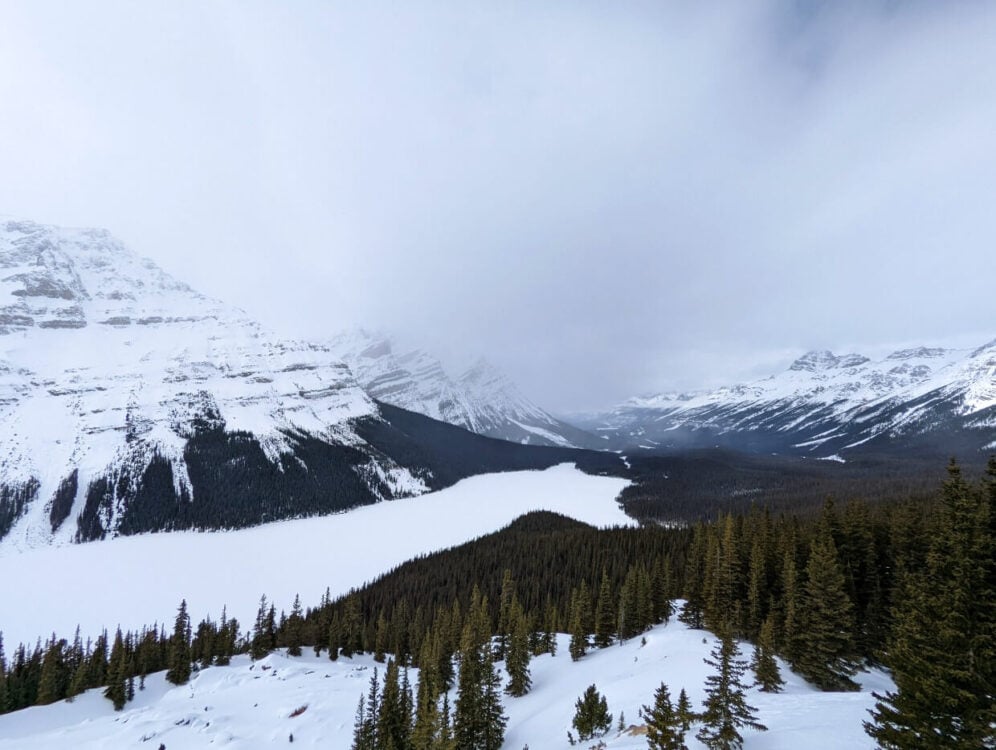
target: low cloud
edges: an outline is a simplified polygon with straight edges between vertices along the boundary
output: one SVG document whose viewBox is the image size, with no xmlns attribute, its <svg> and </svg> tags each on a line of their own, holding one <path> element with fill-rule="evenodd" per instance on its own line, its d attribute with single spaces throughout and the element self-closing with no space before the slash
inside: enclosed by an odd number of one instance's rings
<svg viewBox="0 0 996 750">
<path fill-rule="evenodd" d="M 857 348 L 995 334 L 996 298 L 992 295 L 996 100 L 996 7 L 983 2 L 881 3 L 356 3 L 86 4 L 5 3 L 0 16 L 0 211 L 58 223 L 105 225 L 194 287 L 233 302 L 289 335 L 321 337 L 353 324 L 388 328 L 457 360 L 483 353 L 507 369 L 537 401 L 563 411 L 604 405 L 638 392 L 711 385 L 761 374 L 810 347 Z"/>
</svg>

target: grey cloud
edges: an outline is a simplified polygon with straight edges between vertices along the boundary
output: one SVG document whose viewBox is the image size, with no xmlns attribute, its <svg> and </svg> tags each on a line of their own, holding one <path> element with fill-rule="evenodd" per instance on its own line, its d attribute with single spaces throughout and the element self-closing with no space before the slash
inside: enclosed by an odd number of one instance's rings
<svg viewBox="0 0 996 750">
<path fill-rule="evenodd" d="M 0 42 L 0 211 L 60 223 L 105 225 L 199 289 L 234 302 L 290 335 L 321 336 L 358 324 L 394 330 L 458 360 L 482 353 L 508 370 L 539 403 L 564 410 L 603 405 L 636 392 L 722 384 L 785 365 L 804 348 L 877 347 L 889 342 L 933 342 L 978 333 L 980 342 L 994 336 L 993 260 L 996 93 L 996 9 L 985 3 L 441 3 L 4 4 Z"/>
</svg>

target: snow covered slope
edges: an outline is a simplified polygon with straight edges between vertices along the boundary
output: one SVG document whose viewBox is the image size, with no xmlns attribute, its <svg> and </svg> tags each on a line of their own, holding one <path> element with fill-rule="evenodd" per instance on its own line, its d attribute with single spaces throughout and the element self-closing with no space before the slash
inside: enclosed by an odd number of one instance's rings
<svg viewBox="0 0 996 750">
<path fill-rule="evenodd" d="M 454 428 L 445 436 L 429 419 L 396 430 L 382 413 L 387 408 L 370 397 L 335 351 L 327 346 L 279 339 L 240 311 L 197 293 L 125 247 L 104 230 L 58 228 L 25 221 L 0 220 L 0 547 L 30 548 L 149 531 L 246 527 L 275 519 L 329 513 L 381 500 L 422 494 L 476 473 L 521 468 L 543 468 L 572 458 L 549 449 L 494 443 Z M 499 389 L 476 370 L 461 381 L 461 392 L 475 409 L 477 429 L 488 431 L 485 393 Z"/>
<path fill-rule="evenodd" d="M 190 750 L 226 746 L 250 750 L 288 745 L 292 734 L 295 747 L 349 748 L 357 702 L 365 691 L 375 667 L 384 670 L 367 655 L 332 662 L 307 648 L 303 657 L 288 657 L 279 651 L 252 665 L 247 657 L 236 657 L 229 667 L 212 667 L 195 674 L 190 684 L 174 688 L 164 681 L 164 672 L 149 677 L 134 701 L 118 714 L 97 689 L 78 697 L 73 703 L 63 702 L 0 716 L 0 750 L 53 750 L 167 746 L 168 750 Z M 567 750 L 575 701 L 589 684 L 597 685 L 614 717 L 613 729 L 603 738 L 606 750 L 646 749 L 646 738 L 639 733 L 639 706 L 652 703 L 654 689 L 665 680 L 674 698 L 683 686 L 695 707 L 700 708 L 709 667 L 702 662 L 716 641 L 708 632 L 687 630 L 681 623 L 673 622 L 647 632 L 645 646 L 636 638 L 621 646 L 592 652 L 577 663 L 567 656 L 568 636 L 559 636 L 557 656 L 541 656 L 531 661 L 533 691 L 520 698 L 503 697 L 508 721 L 504 749 Z M 748 690 L 748 703 L 756 707 L 767 732 L 744 731 L 744 750 L 870 750 L 874 745 L 860 725 L 875 702 L 870 692 L 894 688 L 882 672 L 860 673 L 860 693 L 821 693 L 812 688 L 781 664 L 786 691 L 774 695 Z M 685 739 L 690 750 L 705 747 L 694 738 L 695 726 Z M 614 724 L 623 713 L 627 729 L 619 733 Z M 410 671 L 412 684 L 417 683 L 417 670 Z M 743 658 L 749 657 L 749 647 L 741 646 Z"/>
<path fill-rule="evenodd" d="M 542 471 L 509 472 L 472 477 L 443 490 L 408 499 L 372 505 L 329 516 L 276 522 L 248 529 L 207 533 L 190 531 L 115 538 L 96 544 L 48 547 L 21 552 L 9 547 L 0 550 L 0 601 L 32 603 L 3 610 L 0 625 L 7 648 L 55 632 L 71 634 L 78 624 L 85 634 L 117 627 L 136 630 L 156 619 L 170 622 L 181 599 L 186 598 L 193 619 L 219 614 L 222 605 L 243 623 L 252 622 L 262 593 L 287 610 L 298 592 L 306 603 L 317 603 L 327 586 L 335 596 L 363 584 L 418 555 L 462 543 L 505 526 L 518 517 L 534 510 L 550 510 L 599 527 L 634 523 L 615 501 L 628 481 L 586 474 L 567 464 Z M 293 574 L 288 574 L 288 558 L 293 557 Z"/>
<path fill-rule="evenodd" d="M 329 346 L 347 362 L 361 384 L 375 399 L 457 425 L 480 434 L 520 443 L 557 446 L 602 447 L 594 436 L 557 419 L 527 399 L 507 376 L 483 358 L 457 377 L 451 377 L 438 359 L 419 349 L 397 353 L 396 347 L 389 337 L 356 330 L 338 335 Z"/>
<path fill-rule="evenodd" d="M 830 456 L 864 445 L 883 448 L 917 445 L 961 452 L 994 449 L 996 441 L 996 340 L 974 350 L 919 347 L 895 352 L 877 362 L 856 354 L 839 356 L 827 351 L 812 351 L 795 361 L 788 370 L 763 380 L 702 393 L 668 394 L 632 399 L 610 413 L 587 419 L 586 426 L 612 438 L 612 444 L 677 447 L 722 445 L 741 449 L 787 451 Z"/>
</svg>

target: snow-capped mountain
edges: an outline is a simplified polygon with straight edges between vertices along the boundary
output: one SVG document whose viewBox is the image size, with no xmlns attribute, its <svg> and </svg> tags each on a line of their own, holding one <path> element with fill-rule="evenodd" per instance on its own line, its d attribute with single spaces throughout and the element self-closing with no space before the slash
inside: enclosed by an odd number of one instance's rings
<svg viewBox="0 0 996 750">
<path fill-rule="evenodd" d="M 597 445 L 594 436 L 557 419 L 530 401 L 504 373 L 483 358 L 457 377 L 451 377 L 438 359 L 421 350 L 396 351 L 396 346 L 388 336 L 355 330 L 338 335 L 331 343 L 331 348 L 346 361 L 363 387 L 376 399 L 450 423 L 480 434 L 515 442 L 539 445 L 589 447 Z"/>
<path fill-rule="evenodd" d="M 406 421 L 403 432 L 361 386 L 336 352 L 327 346 L 281 340 L 236 309 L 199 294 L 124 247 L 105 230 L 57 228 L 24 221 L 0 220 L 0 546 L 26 547 L 177 528 L 233 528 L 289 517 L 327 513 L 381 500 L 420 494 L 482 471 L 545 467 L 571 458 L 564 451 L 500 444 L 395 409 L 393 419 Z"/>
<path fill-rule="evenodd" d="M 935 447 L 946 451 L 973 452 L 996 449 L 996 340 L 974 350 L 919 347 L 897 351 L 878 361 L 856 354 L 836 355 L 828 351 L 812 351 L 799 358 L 785 371 L 762 380 L 701 393 L 667 394 L 632 399 L 608 414 L 588 419 L 585 425 L 609 437 L 613 445 L 641 445 L 652 448 L 720 445 L 751 450 L 787 451 L 828 456 L 860 446 L 884 448 L 915 445 Z"/>
<path fill-rule="evenodd" d="M 225 443 L 224 435 L 251 433 L 257 449 L 276 466 L 296 455 L 308 435 L 345 449 L 364 445 L 352 427 L 359 418 L 377 416 L 377 407 L 347 369 L 326 347 L 277 340 L 238 310 L 202 296 L 131 252 L 104 230 L 60 228 L 10 220 L 0 224 L 0 486 L 0 535 L 32 544 L 54 540 L 88 539 L 143 525 L 142 511 L 154 513 L 152 493 L 172 492 L 181 508 L 195 500 L 191 469 L 212 470 L 191 458 L 191 442 L 213 433 Z M 352 455 L 356 479 L 377 498 L 424 492 L 424 481 L 382 455 Z"/>
</svg>

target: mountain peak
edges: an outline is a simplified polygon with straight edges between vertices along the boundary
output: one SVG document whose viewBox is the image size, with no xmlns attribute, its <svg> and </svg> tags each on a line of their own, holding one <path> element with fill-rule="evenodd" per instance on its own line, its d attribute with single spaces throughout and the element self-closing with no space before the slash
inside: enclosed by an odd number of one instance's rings
<svg viewBox="0 0 996 750">
<path fill-rule="evenodd" d="M 899 350 L 888 355 L 887 359 L 892 360 L 902 360 L 915 359 L 934 358 L 943 357 L 947 352 L 946 348 L 934 347 L 934 348 L 923 346 Z"/>
<path fill-rule="evenodd" d="M 856 367 L 871 361 L 866 357 L 854 353 L 837 356 L 831 350 L 811 350 L 793 362 L 789 369 L 795 371 L 802 371 L 815 372 L 830 369 Z"/>
</svg>

